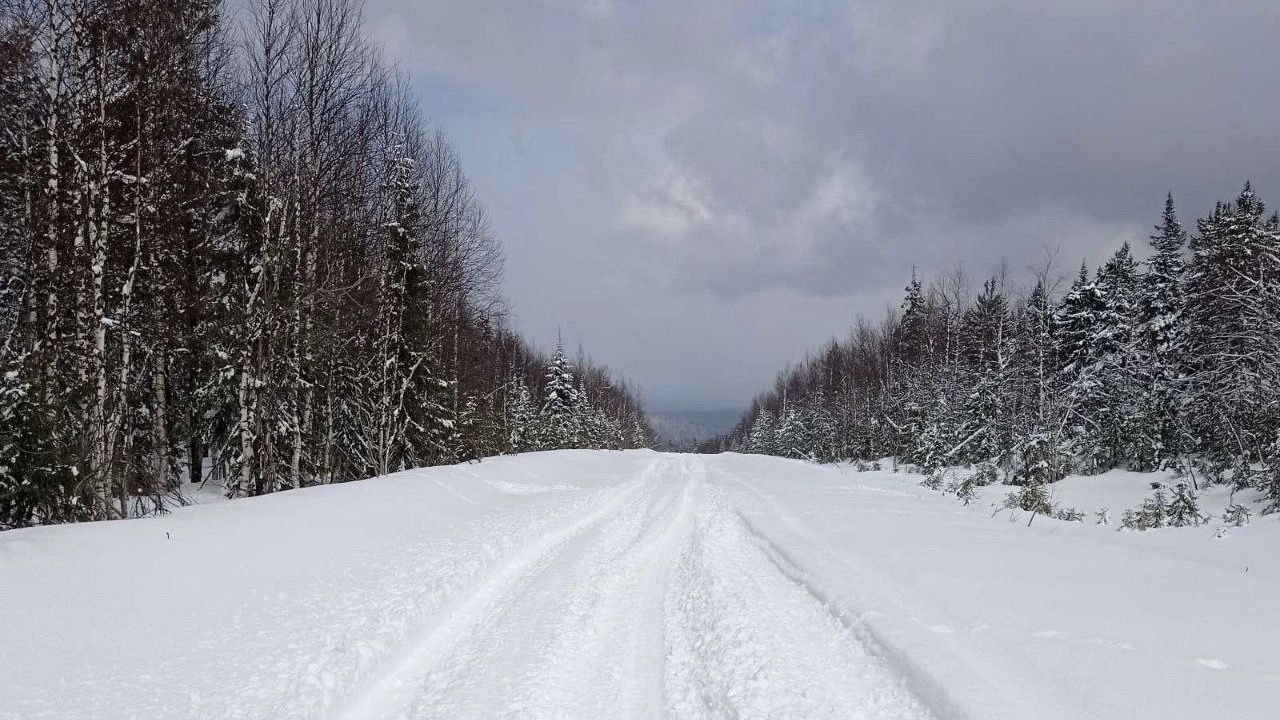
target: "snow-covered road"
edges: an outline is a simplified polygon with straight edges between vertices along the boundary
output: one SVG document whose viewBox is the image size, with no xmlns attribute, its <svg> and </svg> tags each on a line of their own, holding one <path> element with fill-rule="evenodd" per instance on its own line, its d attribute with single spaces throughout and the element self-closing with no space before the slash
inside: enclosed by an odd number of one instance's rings
<svg viewBox="0 0 1280 720">
<path fill-rule="evenodd" d="M 1237 622 L 1201 619 L 1205 646 L 1162 638 L 1189 609 L 1230 599 L 1234 613 L 1264 612 L 1276 586 L 1270 528 L 1223 556 L 1145 543 L 1142 537 L 1047 521 L 1028 530 L 945 500 L 892 473 L 855 473 L 764 457 L 568 451 L 517 456 L 182 510 L 161 518 L 15 531 L 0 535 L 0 718 L 342 718 L 923 718 L 1242 717 L 1280 697 L 1274 619 Z M 1139 575 L 1132 588 L 1082 587 L 1079 571 L 1109 576 L 1110 563 Z M 1172 587 L 1210 578 L 1223 593 L 1184 599 L 1169 595 Z M 1143 603 L 1154 623 L 1128 619 Z M 1154 571 L 1136 563 L 1145 556 L 1164 558 Z M 1251 577 L 1234 572 L 1236 561 L 1254 563 Z"/>
<path fill-rule="evenodd" d="M 705 463 L 697 456 L 660 456 L 604 494 L 587 511 L 566 524 L 539 530 L 517 552 L 497 563 L 483 582 L 454 601 L 437 623 L 426 626 L 403 655 L 380 670 L 338 715 L 353 720 L 396 718 L 648 718 L 665 714 L 680 718 L 772 717 L 821 718 L 919 718 L 928 716 L 885 668 L 803 587 L 784 575 L 747 530 L 719 487 L 707 482 Z"/>
</svg>

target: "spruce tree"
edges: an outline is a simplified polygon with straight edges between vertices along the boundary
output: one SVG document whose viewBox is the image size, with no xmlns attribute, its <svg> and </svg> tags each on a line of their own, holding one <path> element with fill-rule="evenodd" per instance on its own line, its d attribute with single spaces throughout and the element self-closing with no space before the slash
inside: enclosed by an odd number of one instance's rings
<svg viewBox="0 0 1280 720">
<path fill-rule="evenodd" d="M 775 433 L 775 454 L 785 457 L 796 459 L 809 458 L 813 451 L 808 430 L 802 416 L 793 405 L 789 405 L 781 412 Z"/>
<path fill-rule="evenodd" d="M 1074 379 L 1089 365 L 1094 355 L 1091 345 L 1102 304 L 1102 299 L 1095 284 L 1090 280 L 1086 264 L 1082 262 L 1079 272 L 1059 305 L 1054 318 L 1054 329 L 1058 342 L 1058 352 L 1059 368 L 1065 378 Z"/>
<path fill-rule="evenodd" d="M 543 403 L 540 411 L 542 436 L 539 444 L 548 449 L 572 448 L 576 445 L 580 428 L 579 415 L 579 398 L 572 364 L 565 355 L 562 344 L 558 343 L 553 358 L 546 370 L 546 383 Z"/>
<path fill-rule="evenodd" d="M 1066 396 L 1064 407 L 1065 441 L 1069 444 L 1079 466 L 1084 472 L 1100 472 L 1113 466 L 1121 460 L 1127 436 L 1123 427 L 1116 425 L 1124 418 L 1124 409 L 1131 400 L 1132 384 L 1127 374 L 1131 371 L 1129 356 L 1133 328 L 1137 273 L 1129 248 L 1127 243 L 1101 267 L 1093 281 L 1089 280 L 1084 266 L 1059 308 L 1055 324 L 1060 343 L 1061 376 Z"/>
<path fill-rule="evenodd" d="M 993 278 L 986 281 L 974 304 L 965 314 L 963 325 L 966 394 L 958 409 L 959 421 L 954 436 L 958 442 L 944 455 L 945 464 L 971 463 L 992 459 L 1003 459 L 1012 433 L 1011 379 L 1010 374 L 1014 334 L 1006 298 L 999 278 Z"/>
<path fill-rule="evenodd" d="M 1234 203 L 1220 203 L 1209 217 L 1197 222 L 1197 235 L 1191 239 L 1192 257 L 1187 273 L 1187 372 L 1189 379 L 1187 410 L 1200 454 L 1219 469 L 1234 466 L 1246 473 L 1249 464 L 1265 458 L 1267 446 L 1275 439 L 1274 384 L 1266 381 L 1272 365 L 1272 332 L 1268 332 L 1280 268 L 1277 235 L 1264 217 L 1265 207 L 1247 182 Z"/>
<path fill-rule="evenodd" d="M 1091 344 L 1093 356 L 1087 371 L 1092 391 L 1080 398 L 1079 411 L 1089 418 L 1089 462 L 1092 470 L 1101 471 L 1123 463 L 1132 456 L 1130 450 L 1134 435 L 1132 421 L 1140 403 L 1132 341 L 1134 334 L 1138 277 L 1137 267 L 1128 244 L 1124 244 L 1099 271 L 1096 283 L 1102 300 Z"/>
<path fill-rule="evenodd" d="M 911 281 L 906 288 L 906 295 L 901 305 L 901 316 L 894 334 L 894 348 L 899 362 L 909 367 L 917 366 L 927 358 L 928 310 L 922 286 L 913 268 Z"/>
<path fill-rule="evenodd" d="M 538 424 L 538 411 L 528 387 L 517 375 L 510 380 L 506 407 L 508 451 L 517 453 L 540 449 L 538 442 L 543 434 Z"/>
<path fill-rule="evenodd" d="M 777 454 L 776 430 L 774 418 L 769 411 L 762 409 L 757 413 L 748 433 L 746 447 L 747 452 L 769 455 Z"/>
<path fill-rule="evenodd" d="M 1133 447 L 1135 466 L 1142 468 L 1156 468 L 1177 457 L 1183 448 L 1183 438 L 1180 401 L 1187 340 L 1184 313 L 1184 285 L 1185 265 L 1182 254 L 1186 243 L 1186 233 L 1176 215 L 1172 193 L 1167 196 L 1161 222 L 1150 237 L 1153 252 L 1146 262 L 1146 271 L 1140 278 L 1139 306 L 1135 336 L 1135 375 L 1143 390 L 1132 427 L 1135 437 Z"/>
</svg>

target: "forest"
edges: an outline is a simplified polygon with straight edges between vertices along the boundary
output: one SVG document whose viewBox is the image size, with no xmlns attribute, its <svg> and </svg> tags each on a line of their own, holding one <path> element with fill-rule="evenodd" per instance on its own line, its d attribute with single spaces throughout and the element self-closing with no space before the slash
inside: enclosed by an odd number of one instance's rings
<svg viewBox="0 0 1280 720">
<path fill-rule="evenodd" d="M 1020 288 L 1003 268 L 972 291 L 962 269 L 926 284 L 913 274 L 900 308 L 878 322 L 861 318 L 848 336 L 779 374 L 773 388 L 759 396 L 733 432 L 705 447 L 828 461 L 874 462 L 887 456 L 929 472 L 948 466 L 978 466 L 1014 485 L 1043 486 L 1071 473 L 1094 474 L 1114 468 L 1175 470 L 1197 487 L 1220 482 L 1261 490 L 1269 500 L 1263 513 L 1280 511 L 1280 224 L 1247 182 L 1233 202 L 1221 202 L 1188 233 L 1179 220 L 1171 194 L 1150 241 L 1149 255 L 1140 262 L 1127 242 L 1092 273 L 1083 263 L 1068 285 L 1046 262 Z"/>
<path fill-rule="evenodd" d="M 143 515 L 185 503 L 183 487 L 213 480 L 231 497 L 250 496 L 521 450 L 573 447 L 621 448 L 648 445 L 649 433 L 637 396 L 623 381 L 582 357 L 572 361 L 560 346 L 550 359 L 512 331 L 500 288 L 503 254 L 455 151 L 414 100 L 409 79 L 370 44 L 356 0 L 253 0 L 232 4 L 215 0 L 0 0 L 0 498 L 0 528 Z"/>
</svg>

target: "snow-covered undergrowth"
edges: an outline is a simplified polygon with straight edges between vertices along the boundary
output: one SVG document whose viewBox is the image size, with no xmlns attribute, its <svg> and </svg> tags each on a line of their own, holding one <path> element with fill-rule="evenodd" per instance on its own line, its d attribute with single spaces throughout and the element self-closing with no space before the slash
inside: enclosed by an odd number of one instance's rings
<svg viewBox="0 0 1280 720">
<path fill-rule="evenodd" d="M 10 531 L 0 535 L 0 718 L 821 718 L 1268 718 L 1280 699 L 1279 524 L 1269 517 L 1219 533 L 1221 523 L 1133 534 L 1097 524 L 991 511 L 1009 488 L 986 487 L 968 505 L 920 486 L 920 475 L 841 468 L 749 455 L 689 456 L 647 452 L 559 451 L 407 472 L 374 480 L 186 508 L 158 518 Z M 1105 505 L 1116 515 L 1149 495 L 1150 477 L 1115 473 L 1054 484 L 1054 502 L 1089 511 Z"/>
<path fill-rule="evenodd" d="M 1028 524 L 1036 521 L 1031 515 L 1047 515 L 1061 519 L 1109 526 L 1118 530 L 1141 530 L 1166 529 L 1205 525 L 1215 527 L 1218 537 L 1225 537 L 1232 528 L 1267 520 L 1264 510 L 1270 502 L 1256 487 L 1236 488 L 1229 484 L 1199 482 L 1173 472 L 1139 472 L 1117 469 L 1094 475 L 1070 475 L 1057 482 L 1032 488 L 996 482 L 996 472 L 980 467 L 954 467 L 924 475 L 907 466 L 901 474 L 924 487 L 953 496 L 963 504 L 990 508 L 992 514 L 1015 522 L 1021 515 Z M 869 464 L 843 466 L 864 472 Z M 891 461 L 887 459 L 875 464 L 879 467 L 891 467 Z"/>
</svg>

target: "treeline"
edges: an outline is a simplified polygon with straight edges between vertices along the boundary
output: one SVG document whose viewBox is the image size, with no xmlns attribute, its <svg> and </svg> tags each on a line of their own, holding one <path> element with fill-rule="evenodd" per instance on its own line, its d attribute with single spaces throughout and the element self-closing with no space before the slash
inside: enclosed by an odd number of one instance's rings
<svg viewBox="0 0 1280 720">
<path fill-rule="evenodd" d="M 255 495 L 534 447 L 647 443 L 637 397 L 601 369 L 587 366 L 574 383 L 574 402 L 591 408 L 591 421 L 617 433 L 542 434 L 535 440 L 514 416 L 542 416 L 548 361 L 504 327 L 500 293 L 501 253 L 453 149 L 410 97 L 405 78 L 380 58 L 365 36 L 357 0 L 247 0 L 242 23 L 231 23 L 221 0 L 0 0 L 0 522 L 0 527 L 136 515 L 180 502 L 182 483 L 217 478 L 230 496 Z"/>
<path fill-rule="evenodd" d="M 606 372 L 579 358 L 576 368 L 566 355 L 558 342 L 555 353 L 547 365 L 540 386 L 530 387 L 531 372 L 514 379 L 509 387 L 506 405 L 506 449 L 515 452 L 575 448 L 624 449 L 648 447 L 652 444 L 653 433 L 642 411 L 623 383 L 620 390 L 611 387 L 612 381 Z"/>
<path fill-rule="evenodd" d="M 987 462 L 1015 485 L 1052 483 L 1069 472 L 1096 473 L 1117 467 L 1145 470 L 1177 468 L 1198 482 L 1228 482 L 1262 489 L 1271 500 L 1270 511 L 1280 510 L 1280 223 L 1247 184 L 1234 202 L 1218 204 L 1189 237 L 1178 220 L 1171 195 L 1145 261 L 1136 261 L 1127 243 L 1092 274 L 1083 266 L 1064 293 L 1056 293 L 1048 267 L 1035 275 L 1027 291 L 1015 295 L 1003 271 L 972 293 L 960 272 L 926 286 L 913 276 L 900 310 L 879 323 L 860 320 L 849 338 L 781 374 L 772 390 L 758 398 L 734 432 L 705 449 L 730 449 L 828 461 L 893 457 L 926 470 Z"/>
</svg>

